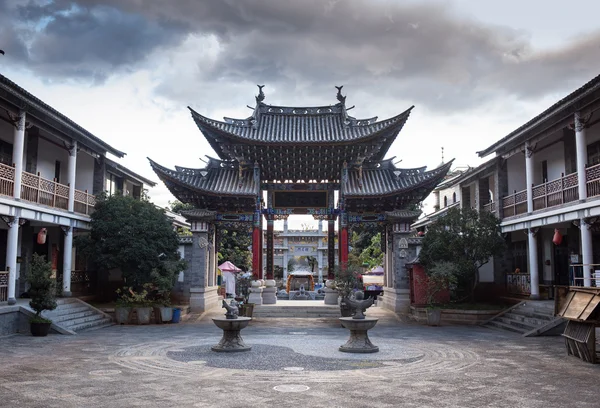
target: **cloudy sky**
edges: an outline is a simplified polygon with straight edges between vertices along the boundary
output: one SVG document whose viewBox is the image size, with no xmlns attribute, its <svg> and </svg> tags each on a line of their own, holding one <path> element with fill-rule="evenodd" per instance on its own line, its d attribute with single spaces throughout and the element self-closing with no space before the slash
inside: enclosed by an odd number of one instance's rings
<svg viewBox="0 0 600 408">
<path fill-rule="evenodd" d="M 0 46 L 7 54 L 0 57 L 0 72 L 127 155 L 120 163 L 147 177 L 157 180 L 146 160 L 147 156 L 166 166 L 202 167 L 201 157 L 214 154 L 192 121 L 187 105 L 212 118 L 249 116 L 258 83 L 265 84 L 266 103 L 286 105 L 326 105 L 336 103 L 334 85 L 343 85 L 354 116 L 387 118 L 416 105 L 410 119 L 389 152 L 405 167 L 436 166 L 441 162 L 441 147 L 445 148 L 445 159 L 456 158 L 457 167 L 482 163 L 475 154 L 600 73 L 600 3 L 596 0 L 506 0 L 500 1 L 462 0 L 180 0 L 167 2 L 160 0 L 0 0 Z M 150 191 L 151 199 L 163 207 L 173 198 L 161 183 Z"/>
</svg>

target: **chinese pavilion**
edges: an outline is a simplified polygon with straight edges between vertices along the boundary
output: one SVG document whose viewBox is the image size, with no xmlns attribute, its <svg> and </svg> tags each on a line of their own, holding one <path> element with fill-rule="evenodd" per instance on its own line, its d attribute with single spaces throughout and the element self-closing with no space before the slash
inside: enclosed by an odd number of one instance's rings
<svg viewBox="0 0 600 408">
<path fill-rule="evenodd" d="M 226 118 L 222 121 L 213 120 L 189 108 L 196 124 L 219 158 L 209 157 L 205 167 L 168 169 L 150 160 L 152 168 L 179 201 L 193 204 L 195 209 L 185 213 L 192 226 L 193 237 L 192 252 L 187 258 L 191 309 L 204 310 L 218 305 L 216 270 L 217 231 L 220 226 L 252 229 L 253 273 L 256 280 L 262 279 L 264 270 L 267 288 L 254 288 L 254 303 L 276 303 L 273 275 L 273 220 L 284 219 L 293 214 L 310 214 L 316 219 L 327 221 L 328 241 L 327 266 L 328 278 L 332 280 L 336 255 L 334 244 L 335 221 L 338 221 L 339 241 L 337 258 L 341 266 L 347 264 L 349 228 L 360 223 L 379 223 L 382 233 L 382 248 L 385 252 L 385 288 L 384 305 L 396 311 L 407 310 L 409 303 L 408 277 L 404 264 L 416 257 L 417 238 L 410 237 L 410 225 L 421 213 L 413 210 L 444 177 L 451 166 L 450 162 L 428 172 L 425 167 L 409 169 L 396 168 L 392 158 L 384 159 L 385 155 L 409 117 L 412 107 L 396 116 L 378 122 L 377 117 L 360 119 L 349 116 L 341 86 L 337 88 L 337 105 L 311 107 L 290 107 L 267 105 L 261 85 L 251 117 L 241 119 Z M 266 265 L 262 265 L 263 220 L 266 220 Z"/>
</svg>

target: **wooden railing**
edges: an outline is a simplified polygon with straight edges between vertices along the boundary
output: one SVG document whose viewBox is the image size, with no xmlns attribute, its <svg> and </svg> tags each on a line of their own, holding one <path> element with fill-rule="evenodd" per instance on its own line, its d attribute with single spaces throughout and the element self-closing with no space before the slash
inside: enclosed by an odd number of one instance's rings
<svg viewBox="0 0 600 408">
<path fill-rule="evenodd" d="M 502 199 L 503 217 L 509 217 L 517 215 L 527 213 L 527 190 L 522 190 L 524 191 L 516 192 L 511 195 L 507 196 Z"/>
<path fill-rule="evenodd" d="M 506 282 L 507 291 L 512 294 L 527 295 L 531 293 L 530 276 L 528 273 L 507 273 L 506 276 L 507 281 Z"/>
<path fill-rule="evenodd" d="M 586 168 L 587 197 L 591 197 L 600 196 L 600 164 L 599 164 Z"/>
<path fill-rule="evenodd" d="M 487 204 L 483 205 L 483 210 L 486 211 L 493 213 L 495 213 L 496 209 L 496 207 L 495 202 L 492 201 Z"/>
<path fill-rule="evenodd" d="M 534 211 L 559 205 L 578 200 L 578 188 L 577 173 L 573 173 L 566 176 L 563 175 L 558 179 L 541 184 L 533 187 L 533 207 Z"/>
<path fill-rule="evenodd" d="M 0 271 L 0 302 L 6 302 L 8 299 L 8 288 L 9 272 L 7 271 Z"/>
<path fill-rule="evenodd" d="M 69 186 L 53 181 L 41 177 L 39 173 L 37 175 L 26 172 L 22 172 L 21 185 L 21 199 L 27 201 L 59 209 L 68 210 Z M 15 171 L 14 167 L 0 163 L 0 195 L 13 197 L 14 187 Z M 75 189 L 75 194 L 74 211 L 81 214 L 89 215 L 93 210 L 95 203 L 95 197 L 86 191 L 82 191 Z"/>
</svg>

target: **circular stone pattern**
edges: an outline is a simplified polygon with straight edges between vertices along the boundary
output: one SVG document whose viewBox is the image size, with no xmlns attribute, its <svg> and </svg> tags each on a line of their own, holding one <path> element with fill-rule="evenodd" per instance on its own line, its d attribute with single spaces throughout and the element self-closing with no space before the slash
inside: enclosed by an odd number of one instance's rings
<svg viewBox="0 0 600 408">
<path fill-rule="evenodd" d="M 277 391 L 282 392 L 289 393 L 302 392 L 306 391 L 310 389 L 310 387 L 304 385 L 290 384 L 287 384 L 283 385 L 275 386 L 273 389 Z"/>
<path fill-rule="evenodd" d="M 327 357 L 301 354 L 288 347 L 258 344 L 253 346 L 252 351 L 231 356 L 212 352 L 209 346 L 188 347 L 184 352 L 177 352 L 171 351 L 167 352 L 167 358 L 186 363 L 198 360 L 205 361 L 208 367 L 266 371 L 277 371 L 292 367 L 301 367 L 305 370 L 318 371 L 345 370 L 354 370 L 362 366 L 360 360 Z M 414 362 L 422 358 L 422 354 L 418 353 L 395 359 L 397 364 Z M 371 368 L 384 367 L 383 360 L 375 361 L 365 358 L 365 363 Z"/>
</svg>

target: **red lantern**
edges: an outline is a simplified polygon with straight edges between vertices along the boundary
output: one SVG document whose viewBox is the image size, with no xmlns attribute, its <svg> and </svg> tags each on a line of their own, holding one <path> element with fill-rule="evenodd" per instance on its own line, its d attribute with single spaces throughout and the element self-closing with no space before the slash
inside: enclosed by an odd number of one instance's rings
<svg viewBox="0 0 600 408">
<path fill-rule="evenodd" d="M 552 241 L 554 244 L 558 246 L 559 245 L 562 243 L 562 238 L 563 238 L 559 230 L 555 228 L 555 232 Z"/>
<path fill-rule="evenodd" d="M 420 237 L 424 236 L 426 234 L 422 231 L 418 231 L 417 235 Z"/>
<path fill-rule="evenodd" d="M 46 243 L 47 229 L 45 228 L 41 228 L 41 229 L 37 235 L 37 243 L 41 245 L 45 244 Z"/>
</svg>

